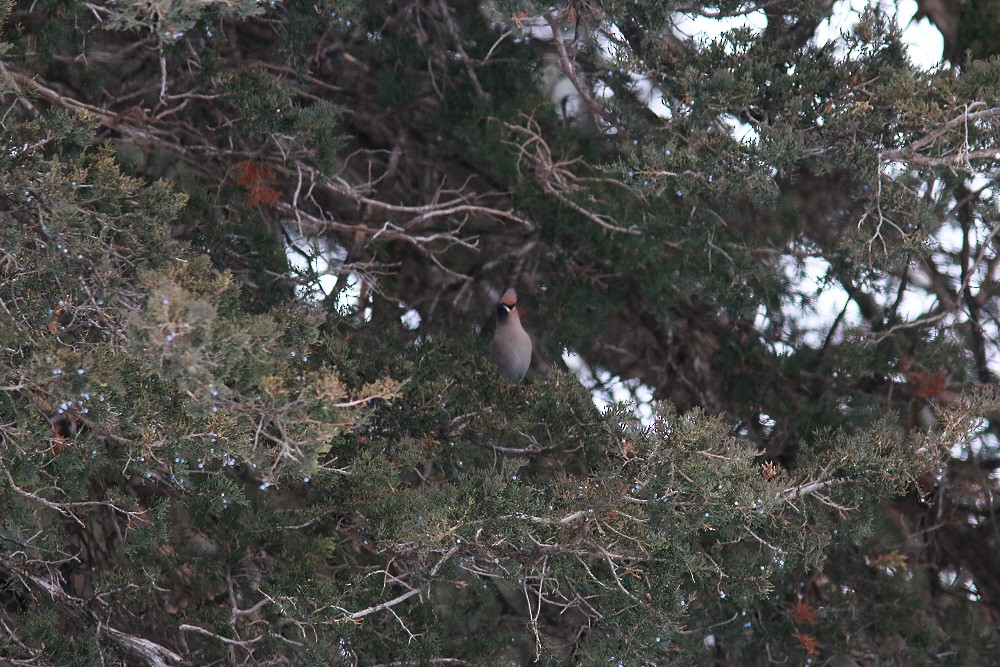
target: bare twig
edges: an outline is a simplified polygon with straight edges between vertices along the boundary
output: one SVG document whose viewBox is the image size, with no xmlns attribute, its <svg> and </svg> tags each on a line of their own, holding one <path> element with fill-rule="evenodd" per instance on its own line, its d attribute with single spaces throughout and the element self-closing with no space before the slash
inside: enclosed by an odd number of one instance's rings
<svg viewBox="0 0 1000 667">
<path fill-rule="evenodd" d="M 49 599 L 58 604 L 63 613 L 79 628 L 91 623 L 96 627 L 98 633 L 118 646 L 124 654 L 130 658 L 129 664 L 142 664 L 151 667 L 170 667 L 190 664 L 184 657 L 162 645 L 147 639 L 121 631 L 86 611 L 83 600 L 69 595 L 55 582 L 35 575 L 16 566 L 5 552 L 0 552 L 0 572 L 5 578 L 22 582 L 28 587 L 43 592 Z"/>
<path fill-rule="evenodd" d="M 524 138 L 522 142 L 504 141 L 507 145 L 515 147 L 519 154 L 519 162 L 526 162 L 533 168 L 535 182 L 548 194 L 552 195 L 561 203 L 571 208 L 608 231 L 639 235 L 640 231 L 633 227 L 626 228 L 619 225 L 610 217 L 588 210 L 571 199 L 568 195 L 581 189 L 581 182 L 600 182 L 618 185 L 630 192 L 634 191 L 622 182 L 609 179 L 580 178 L 568 168 L 583 161 L 579 160 L 557 161 L 553 158 L 550 147 L 541 135 L 538 123 L 532 117 L 521 114 L 526 120 L 526 126 L 521 126 L 504 123 L 505 128 Z"/>
<path fill-rule="evenodd" d="M 925 167 L 944 166 L 968 169 L 970 161 L 976 159 L 992 159 L 1000 155 L 1000 147 L 992 147 L 969 151 L 965 148 L 968 144 L 966 131 L 966 140 L 963 144 L 963 149 L 952 155 L 929 156 L 919 152 L 949 132 L 963 126 L 967 128 L 969 121 L 991 120 L 1000 116 L 1000 106 L 974 111 L 978 107 L 985 106 L 984 102 L 973 102 L 966 106 L 963 113 L 946 121 L 934 131 L 902 148 L 883 150 L 880 155 L 881 160 L 885 162 L 899 161 Z"/>
<path fill-rule="evenodd" d="M 134 512 L 126 510 L 108 501 L 89 501 L 57 502 L 49 500 L 36 493 L 23 489 L 16 484 L 8 469 L 3 470 L 11 489 L 21 496 L 29 499 L 57 512 L 65 517 L 74 520 L 80 527 L 85 527 L 85 523 L 79 517 L 74 510 L 84 507 L 104 507 L 126 516 L 135 517 L 140 516 L 141 512 Z"/>
<path fill-rule="evenodd" d="M 834 480 L 817 481 L 807 482 L 797 486 L 789 487 L 779 491 L 776 495 L 776 500 L 791 500 L 816 494 L 834 483 Z"/>
<path fill-rule="evenodd" d="M 564 525 L 586 517 L 593 516 L 594 509 L 582 509 L 559 518 L 538 517 L 522 513 L 518 513 L 502 516 L 501 519 L 514 519 L 527 521 L 534 523 L 549 525 Z"/>
<path fill-rule="evenodd" d="M 200 627 L 188 624 L 181 624 L 178 630 L 189 632 L 193 632 L 216 639 L 228 645 L 241 647 L 242 648 L 247 648 L 251 645 L 263 639 L 263 634 L 252 639 L 246 640 L 234 640 L 217 634 Z"/>
<path fill-rule="evenodd" d="M 471 59 L 465 50 L 461 36 L 453 19 L 449 8 L 445 0 L 438 0 L 438 7 L 445 24 L 465 67 L 469 77 L 478 97 L 483 98 L 488 97 L 479 80 Z"/>
<path fill-rule="evenodd" d="M 558 18 L 554 11 L 545 12 L 544 17 L 548 23 L 553 33 L 553 41 L 558 53 L 560 66 L 563 72 L 571 82 L 590 112 L 597 127 L 601 128 L 603 123 L 614 126 L 613 122 L 608 117 L 601 105 L 597 103 L 588 87 L 581 82 L 574 66 L 570 59 L 562 33 Z"/>
<path fill-rule="evenodd" d="M 352 613 L 345 614 L 345 620 L 357 620 L 376 612 L 390 608 L 420 593 L 423 588 L 415 588 L 392 599 L 366 608 Z M 432 568 L 429 572 L 429 576 L 435 576 L 447 560 L 460 548 L 456 546 L 448 550 Z"/>
</svg>

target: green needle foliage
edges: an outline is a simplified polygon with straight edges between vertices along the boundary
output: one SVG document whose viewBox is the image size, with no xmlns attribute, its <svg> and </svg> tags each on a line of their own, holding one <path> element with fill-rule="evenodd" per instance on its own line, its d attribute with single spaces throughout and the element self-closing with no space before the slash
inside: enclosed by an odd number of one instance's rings
<svg viewBox="0 0 1000 667">
<path fill-rule="evenodd" d="M 825 37 L 830 2 L 471 2 L 36 2 L 0 3 L 0 546 L 0 664 L 41 666 L 318 665 L 987 665 L 1000 650 L 997 501 L 1000 458 L 995 390 L 1000 334 L 997 172 L 1000 152 L 1000 62 L 982 36 L 998 32 L 983 1 L 951 17 L 923 8 L 942 32 L 948 62 L 931 71 L 914 66 L 895 18 L 874 8 L 852 16 L 839 37 Z M 506 385 L 486 360 L 492 305 L 511 285 L 537 353 L 525 384 Z M 676 26 L 687 17 L 716 32 L 685 36 Z"/>
</svg>

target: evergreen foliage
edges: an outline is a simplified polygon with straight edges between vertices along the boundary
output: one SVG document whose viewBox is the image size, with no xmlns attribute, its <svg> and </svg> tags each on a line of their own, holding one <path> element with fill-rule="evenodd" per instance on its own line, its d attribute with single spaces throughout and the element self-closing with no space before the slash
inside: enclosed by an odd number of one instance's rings
<svg viewBox="0 0 1000 667">
<path fill-rule="evenodd" d="M 954 16 L 965 55 L 928 72 L 914 66 L 893 16 L 868 8 L 832 41 L 818 37 L 831 2 L 571 2 L 554 8 L 528 0 L 65 3 L 0 3 L 0 126 L 0 663 L 19 665 L 544 665 L 989 664 L 1000 648 L 995 492 L 1000 459 L 995 388 L 1000 337 L 997 268 L 1000 65 L 979 36 L 995 33 L 979 1 Z M 486 361 L 487 315 L 500 292 L 515 285 L 537 354 L 525 385 L 506 385 Z M 716 36 L 683 37 L 674 25 L 684 16 L 712 23 L 748 16 Z"/>
</svg>

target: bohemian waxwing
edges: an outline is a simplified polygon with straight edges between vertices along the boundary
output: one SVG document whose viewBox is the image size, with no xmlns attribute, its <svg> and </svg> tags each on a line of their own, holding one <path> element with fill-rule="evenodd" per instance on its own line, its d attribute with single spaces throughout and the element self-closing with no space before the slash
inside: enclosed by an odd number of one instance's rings
<svg viewBox="0 0 1000 667">
<path fill-rule="evenodd" d="M 522 326 L 517 310 L 517 297 L 514 289 L 510 288 L 503 295 L 497 305 L 497 323 L 489 355 L 491 361 L 496 365 L 501 376 L 511 383 L 519 383 L 524 377 L 530 365 L 532 353 L 532 340 Z"/>
</svg>

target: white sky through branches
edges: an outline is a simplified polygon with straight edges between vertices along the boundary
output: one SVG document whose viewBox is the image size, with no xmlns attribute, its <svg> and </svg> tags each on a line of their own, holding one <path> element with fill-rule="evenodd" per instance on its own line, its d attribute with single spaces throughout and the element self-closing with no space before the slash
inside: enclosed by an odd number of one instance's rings
<svg viewBox="0 0 1000 667">
<path fill-rule="evenodd" d="M 789 253 L 784 264 L 786 272 L 802 299 L 786 306 L 783 314 L 786 322 L 791 322 L 805 344 L 820 346 L 842 309 L 846 309 L 839 326 L 839 335 L 861 323 L 860 312 L 833 280 L 826 280 L 828 265 L 821 258 L 794 259 Z M 943 43 L 941 33 L 927 20 L 913 21 L 918 6 L 914 0 L 899 0 L 876 3 L 886 14 L 894 17 L 903 30 L 902 36 L 912 62 L 918 67 L 929 70 L 941 66 Z M 627 385 L 601 369 L 591 369 L 574 353 L 566 350 L 562 358 L 592 392 L 599 408 L 620 400 L 636 401 L 639 416 L 649 418 L 652 391 L 631 381 Z M 735 28 L 746 27 L 762 31 L 767 23 L 762 11 L 743 16 L 720 19 L 701 17 L 679 17 L 676 26 L 679 37 L 710 41 Z M 842 35 L 856 24 L 864 11 L 873 4 L 862 0 L 842 0 L 834 5 L 831 17 L 821 23 L 812 40 L 819 44 L 842 42 Z M 934 299 L 917 285 L 908 291 L 901 313 L 904 317 L 916 317 L 925 312 Z M 318 255 L 310 267 L 318 276 L 318 289 L 328 295 L 338 284 L 336 261 L 328 265 Z M 652 84 L 638 72 L 634 78 L 636 95 L 648 95 L 650 108 L 666 118 L 668 113 Z M 348 281 L 337 302 L 343 307 L 355 307 L 360 294 L 360 279 L 352 274 L 338 279 Z M 955 245 L 957 231 L 946 225 L 935 240 L 943 250 Z M 754 129 L 730 119 L 734 134 L 744 141 L 754 141 Z M 535 27 L 527 25 L 525 31 L 537 39 L 551 39 L 551 30 L 543 20 Z M 404 325 L 411 329 L 419 329 L 421 315 L 411 310 L 401 314 Z M 301 255 L 290 251 L 289 260 L 301 271 L 310 268 Z M 766 323 L 766 314 L 761 310 L 757 324 L 761 329 Z M 610 91 L 596 90 L 597 97 L 607 96 Z M 317 291 L 312 298 L 323 298 Z M 610 47 L 604 39 L 605 50 Z"/>
</svg>

